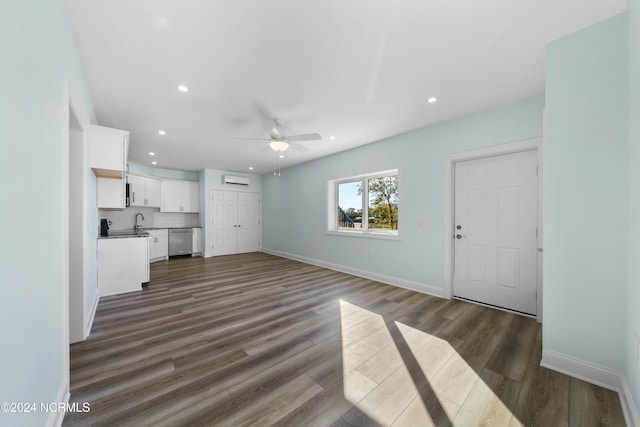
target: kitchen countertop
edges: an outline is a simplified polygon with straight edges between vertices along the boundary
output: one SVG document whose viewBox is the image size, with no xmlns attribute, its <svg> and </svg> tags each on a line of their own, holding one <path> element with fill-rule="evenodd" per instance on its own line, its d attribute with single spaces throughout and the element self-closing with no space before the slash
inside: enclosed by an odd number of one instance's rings
<svg viewBox="0 0 640 427">
<path fill-rule="evenodd" d="M 202 228 L 201 226 L 197 226 L 189 227 L 186 226 L 182 227 L 144 227 L 140 229 L 145 230 L 155 230 L 174 229 L 187 229 L 198 228 Z"/>
<path fill-rule="evenodd" d="M 108 236 L 98 236 L 99 239 L 128 238 L 149 237 L 149 233 L 145 231 L 127 230 L 114 230 L 109 232 Z"/>
<path fill-rule="evenodd" d="M 137 231 L 132 229 L 122 230 L 110 230 L 108 236 L 98 236 L 99 239 L 126 238 L 145 237 L 149 237 L 149 233 L 145 230 L 163 230 L 178 229 L 182 229 L 203 228 L 198 226 L 196 227 L 144 227 Z"/>
</svg>

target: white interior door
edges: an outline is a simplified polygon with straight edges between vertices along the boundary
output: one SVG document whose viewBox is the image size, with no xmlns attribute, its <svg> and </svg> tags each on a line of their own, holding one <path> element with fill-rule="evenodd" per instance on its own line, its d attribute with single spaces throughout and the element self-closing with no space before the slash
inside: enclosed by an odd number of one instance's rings
<svg viewBox="0 0 640 427">
<path fill-rule="evenodd" d="M 535 315 L 537 304 L 537 152 L 533 150 L 460 162 L 455 164 L 455 229 L 454 278 L 453 283 L 455 296 Z"/>
<path fill-rule="evenodd" d="M 253 252 L 260 250 L 261 236 L 261 219 L 260 196 L 258 193 L 238 193 L 238 253 Z"/>
<path fill-rule="evenodd" d="M 237 253 L 238 242 L 237 223 L 237 192 L 221 191 L 214 190 L 212 193 L 211 214 L 212 230 L 212 252 L 214 256 L 221 255 L 233 254 Z"/>
<path fill-rule="evenodd" d="M 213 256 L 257 251 L 261 251 L 261 201 L 259 193 L 247 192 L 239 192 L 220 190 L 213 190 L 211 206 L 212 218 L 212 252 Z"/>
</svg>

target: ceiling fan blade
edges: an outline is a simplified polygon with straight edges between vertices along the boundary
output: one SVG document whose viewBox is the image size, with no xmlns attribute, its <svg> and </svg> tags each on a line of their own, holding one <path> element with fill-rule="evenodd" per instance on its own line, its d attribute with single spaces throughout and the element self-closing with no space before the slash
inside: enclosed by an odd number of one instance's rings
<svg viewBox="0 0 640 427">
<path fill-rule="evenodd" d="M 290 143 L 290 148 L 294 151 L 296 151 L 300 153 L 307 153 L 311 151 L 308 147 L 296 143 L 292 143 L 291 145 Z"/>
<path fill-rule="evenodd" d="M 281 140 L 283 139 L 282 136 L 276 126 L 274 126 L 271 130 L 269 134 L 272 140 Z"/>
<path fill-rule="evenodd" d="M 271 141 L 271 139 L 270 138 L 252 137 L 234 137 L 231 139 L 238 140 L 250 140 L 267 141 Z"/>
<path fill-rule="evenodd" d="M 290 141 L 306 141 L 321 140 L 321 135 L 317 133 L 313 133 L 311 134 L 302 134 L 287 136 L 286 139 Z"/>
</svg>

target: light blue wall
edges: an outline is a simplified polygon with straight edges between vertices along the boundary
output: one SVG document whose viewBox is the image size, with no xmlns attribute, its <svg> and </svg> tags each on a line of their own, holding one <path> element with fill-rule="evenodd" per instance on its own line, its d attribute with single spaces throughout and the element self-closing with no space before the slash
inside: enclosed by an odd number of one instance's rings
<svg viewBox="0 0 640 427">
<path fill-rule="evenodd" d="M 546 63 L 546 114 L 544 144 L 544 330 L 544 348 L 618 370 L 623 368 L 623 334 L 625 322 L 625 286 L 627 274 L 628 124 L 627 99 L 627 14 L 622 14 L 548 45 Z"/>
<path fill-rule="evenodd" d="M 631 390 L 635 397 L 636 407 L 640 409 L 640 371 L 636 359 L 636 337 L 640 337 L 640 193 L 640 0 L 630 0 L 629 5 L 629 112 L 629 223 L 627 231 L 629 238 L 629 263 L 626 298 L 627 304 L 626 332 L 624 338 L 624 349 L 626 357 L 625 372 Z"/>
<path fill-rule="evenodd" d="M 199 172 L 186 171 L 158 168 L 154 168 L 138 164 L 134 162 L 129 162 L 129 172 L 134 174 L 143 175 L 164 179 L 178 180 L 199 181 L 200 177 Z"/>
<path fill-rule="evenodd" d="M 411 132 L 284 170 L 280 176 L 263 175 L 263 248 L 362 270 L 412 282 L 413 286 L 444 288 L 443 212 L 444 208 L 444 157 L 450 153 L 542 136 L 542 113 L 544 100 L 541 95 L 516 103 Z M 400 191 L 400 240 L 386 240 L 361 237 L 346 237 L 326 234 L 327 180 L 395 168 L 399 169 Z"/>
<path fill-rule="evenodd" d="M 211 240 L 210 236 L 211 232 L 211 211 L 210 202 L 211 190 L 215 189 L 218 190 L 241 191 L 256 192 L 261 193 L 263 177 L 259 175 L 212 169 L 206 169 L 200 172 L 200 190 L 201 194 L 200 209 L 200 217 L 203 228 L 204 242 L 205 251 L 204 256 L 208 257 L 212 256 L 211 244 Z M 228 175 L 248 177 L 250 180 L 250 186 L 243 186 L 228 184 L 223 184 L 223 175 Z"/>
<path fill-rule="evenodd" d="M 2 340 L 0 354 L 0 402 L 52 402 L 69 372 L 64 360 L 68 350 L 65 344 L 64 317 L 65 286 L 64 279 L 64 211 L 65 177 L 67 172 L 63 168 L 64 150 L 63 131 L 68 125 L 64 121 L 67 108 L 64 93 L 64 80 L 68 78 L 86 121 L 94 116 L 72 36 L 63 0 L 0 1 L 0 128 L 2 132 L 0 155 L 0 199 L 3 203 L 0 215 L 0 297 L 0 336 Z M 0 425 L 23 426 L 44 426 L 49 414 L 37 412 L 23 415 L 0 413 Z"/>
</svg>

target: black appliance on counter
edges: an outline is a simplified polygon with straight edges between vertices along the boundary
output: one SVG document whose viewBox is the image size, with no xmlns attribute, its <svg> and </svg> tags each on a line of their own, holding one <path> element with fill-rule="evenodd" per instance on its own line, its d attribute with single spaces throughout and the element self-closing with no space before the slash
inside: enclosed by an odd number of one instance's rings
<svg viewBox="0 0 640 427">
<path fill-rule="evenodd" d="M 100 222 L 100 236 L 108 236 L 109 233 L 108 233 L 110 226 L 110 222 L 106 219 L 101 219 Z"/>
</svg>

